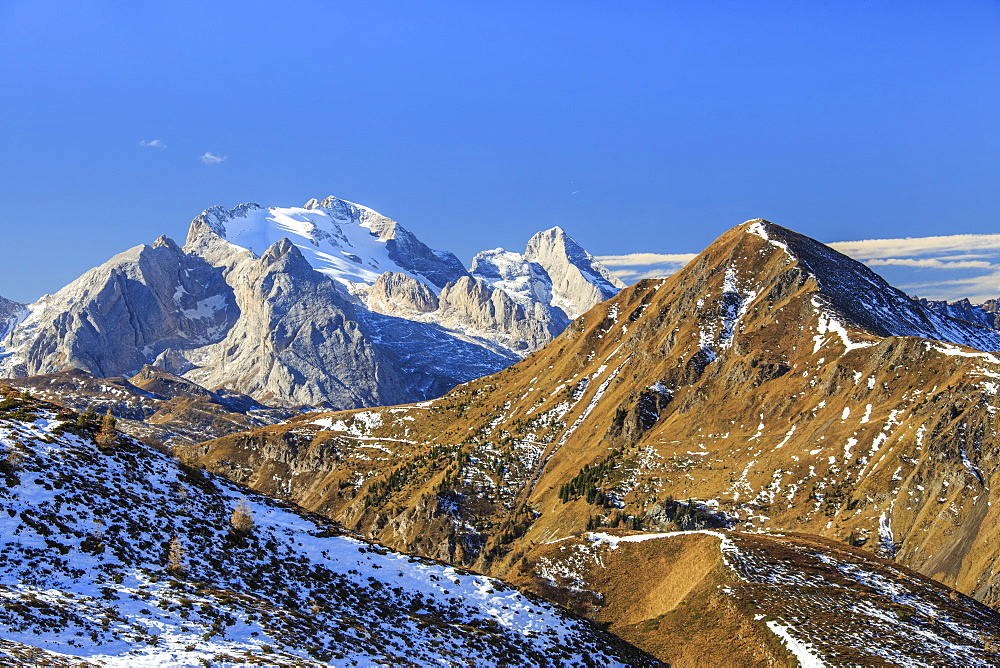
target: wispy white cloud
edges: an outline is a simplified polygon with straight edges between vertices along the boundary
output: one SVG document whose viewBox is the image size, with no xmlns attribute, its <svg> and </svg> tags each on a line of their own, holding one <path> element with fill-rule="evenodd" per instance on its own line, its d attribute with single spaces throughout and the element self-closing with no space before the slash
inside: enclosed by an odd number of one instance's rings
<svg viewBox="0 0 1000 668">
<path fill-rule="evenodd" d="M 964 253 L 956 255 L 950 255 L 940 256 L 936 259 L 947 262 L 948 261 L 963 261 L 972 259 L 997 258 L 1000 252 L 980 252 L 976 253 Z"/>
<path fill-rule="evenodd" d="M 219 155 L 209 152 L 205 152 L 200 158 L 203 163 L 208 164 L 217 164 L 222 162 L 226 160 L 226 156 Z"/>
<path fill-rule="evenodd" d="M 165 144 L 158 139 L 154 139 L 150 140 L 140 140 L 139 145 L 143 147 L 166 148 L 166 144 Z"/>
<path fill-rule="evenodd" d="M 893 276 L 898 287 L 910 294 L 926 298 L 951 301 L 966 298 L 977 304 L 1000 296 L 1000 234 L 963 234 L 955 235 L 894 239 L 873 239 L 830 243 L 831 247 L 872 267 L 899 268 Z M 959 273 L 959 278 L 949 277 L 941 271 Z M 918 270 L 911 274 L 898 274 L 907 269 Z"/>
<path fill-rule="evenodd" d="M 953 301 L 964 298 L 968 299 L 973 303 L 980 303 L 1000 297 L 1000 271 L 987 274 L 951 280 L 943 280 L 904 284 L 897 286 L 909 294 L 916 295 L 930 299 Z"/>
<path fill-rule="evenodd" d="M 907 257 L 967 251 L 1000 251 L 1000 234 L 956 235 L 893 239 L 875 239 L 835 242 L 827 244 L 838 251 L 859 260 L 864 260 L 899 257 Z"/>
<path fill-rule="evenodd" d="M 872 266 L 901 266 L 919 268 L 950 269 L 988 269 L 998 266 L 992 263 L 982 260 L 963 260 L 947 261 L 942 258 L 887 258 L 866 260 L 865 264 Z"/>
<path fill-rule="evenodd" d="M 679 254 L 637 253 L 630 253 L 632 254 L 599 256 L 597 258 L 601 263 L 608 267 L 629 266 L 638 266 L 656 264 L 685 264 L 695 257 L 694 253 Z"/>
<path fill-rule="evenodd" d="M 663 278 L 669 276 L 677 271 L 679 267 L 671 267 L 663 266 L 663 267 L 641 270 L 643 271 L 629 270 L 610 270 L 620 279 L 629 284 L 634 283 L 640 280 L 650 278 Z"/>
<path fill-rule="evenodd" d="M 690 253 L 667 254 L 653 253 L 630 253 L 632 254 L 598 256 L 598 260 L 623 281 L 630 283 L 646 278 L 657 278 L 667 276 L 676 272 L 697 255 Z"/>
</svg>

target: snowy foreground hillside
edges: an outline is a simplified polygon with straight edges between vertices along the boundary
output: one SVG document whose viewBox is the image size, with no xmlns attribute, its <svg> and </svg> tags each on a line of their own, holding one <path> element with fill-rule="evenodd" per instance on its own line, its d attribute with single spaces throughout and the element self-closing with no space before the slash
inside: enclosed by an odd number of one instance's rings
<svg viewBox="0 0 1000 668">
<path fill-rule="evenodd" d="M 100 424 L 54 406 L 0 393 L 0 663 L 47 665 L 188 666 L 208 661 L 289 665 L 572 665 L 657 665 L 647 655 L 555 606 L 527 596 L 498 581 L 427 560 L 412 558 L 343 535 L 336 527 L 300 510 L 252 493 L 198 469 L 184 468 L 171 458 L 121 434 L 103 438 Z"/>
</svg>

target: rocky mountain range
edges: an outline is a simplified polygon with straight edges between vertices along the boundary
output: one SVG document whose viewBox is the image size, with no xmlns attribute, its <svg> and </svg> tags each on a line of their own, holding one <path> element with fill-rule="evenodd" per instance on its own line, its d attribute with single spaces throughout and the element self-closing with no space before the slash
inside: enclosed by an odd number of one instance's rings
<svg viewBox="0 0 1000 668">
<path fill-rule="evenodd" d="M 863 549 L 870 559 L 900 565 L 992 606 L 1000 604 L 1000 553 L 994 479 L 1000 446 L 993 427 L 1000 400 L 1000 333 L 982 324 L 948 316 L 902 294 L 864 266 L 817 242 L 766 221 L 754 220 L 732 229 L 671 278 L 642 281 L 586 312 L 546 347 L 497 374 L 464 384 L 438 399 L 405 406 L 305 415 L 284 423 L 180 449 L 182 457 L 266 493 L 288 499 L 400 550 L 458 563 L 519 582 L 560 581 L 537 566 L 542 546 L 607 527 L 662 531 L 714 529 L 813 534 L 811 563 L 834 564 L 841 575 L 855 571 L 814 542 L 829 539 Z M 811 644 L 826 660 L 876 661 L 872 642 L 834 651 L 831 636 L 843 620 L 821 632 L 800 630 L 786 607 L 778 622 L 792 644 Z M 678 627 L 617 616 L 629 607 L 583 593 L 577 601 L 594 605 L 586 614 L 620 629 L 630 624 L 667 633 L 636 644 L 666 660 L 674 654 L 659 652 Z M 972 634 L 961 640 L 923 625 L 940 639 L 919 645 L 926 656 L 948 657 L 957 645 L 980 648 L 969 664 L 993 661 L 994 640 Z M 691 574 L 700 560 L 667 549 L 677 567 Z M 896 570 L 880 593 L 903 606 L 893 580 L 912 576 Z M 814 585 L 792 570 L 787 581 L 796 593 Z M 933 666 L 937 660 L 916 653 L 907 662 Z M 674 616 L 682 602 L 676 599 L 656 614 Z M 912 619 L 917 613 L 901 607 L 899 615 Z M 713 616 L 732 607 L 718 604 Z M 839 584 L 856 593 L 858 584 Z"/>
<path fill-rule="evenodd" d="M 118 256 L 57 294 L 28 306 L 5 302 L 5 368 L 62 359 L 64 369 L 12 379 L 0 395 L 0 512 L 5 517 L 0 656 L 13 663 L 57 665 L 192 665 L 199 661 L 304 665 L 388 663 L 490 665 L 515 657 L 523 665 L 700 665 L 706 656 L 730 665 L 995 665 L 1000 659 L 1000 590 L 991 489 L 999 445 L 992 430 L 1000 378 L 1000 333 L 969 313 L 910 299 L 863 266 L 810 239 L 758 219 L 732 229 L 670 279 L 644 281 L 620 291 L 589 256 L 557 228 L 534 236 L 522 255 L 498 249 L 477 254 L 469 271 L 368 209 L 331 199 L 296 209 L 212 209 L 196 219 L 184 249 L 165 238 Z M 458 365 L 487 374 L 484 353 L 518 363 L 447 391 L 443 378 Z M 303 414 L 282 396 L 340 396 L 359 409 Z M 409 397 L 378 386 L 403 383 L 423 401 L 383 407 L 367 404 Z M 108 428 L 107 410 L 138 441 Z M 294 375 L 328 366 L 335 374 Z"/>
<path fill-rule="evenodd" d="M 215 206 L 193 219 L 184 247 L 165 237 L 119 254 L 57 292 L 25 307 L 5 300 L 0 306 L 0 376 L 12 378 L 80 369 L 98 377 L 131 377 L 149 364 L 210 389 L 243 393 L 267 405 L 349 407 L 402 403 L 440 395 L 457 384 L 492 373 L 544 345 L 565 328 L 571 318 L 616 293 L 622 284 L 558 227 L 533 236 L 523 255 L 497 249 L 476 255 L 470 273 L 452 253 L 430 249 L 398 223 L 362 206 L 332 197 L 287 209 L 247 204 L 228 210 Z"/>
</svg>

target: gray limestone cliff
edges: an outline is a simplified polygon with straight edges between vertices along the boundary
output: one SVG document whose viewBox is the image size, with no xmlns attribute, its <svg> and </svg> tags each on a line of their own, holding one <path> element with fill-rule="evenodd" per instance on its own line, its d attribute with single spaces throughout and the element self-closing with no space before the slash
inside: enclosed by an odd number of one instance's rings
<svg viewBox="0 0 1000 668">
<path fill-rule="evenodd" d="M 409 276 L 396 272 L 384 272 L 376 281 L 368 292 L 365 301 L 367 307 L 375 312 L 403 317 L 413 317 L 435 311 L 439 308 L 439 297 L 425 284 Z"/>
<path fill-rule="evenodd" d="M 78 369 L 100 377 L 132 377 L 148 364 L 209 389 L 243 393 L 271 406 L 317 406 L 345 408 L 412 402 L 438 396 L 458 384 L 495 372 L 549 342 L 567 326 L 570 314 L 582 312 L 616 289 L 596 261 L 558 228 L 534 236 L 524 256 L 497 250 L 478 255 L 473 267 L 485 278 L 473 277 L 452 253 L 430 249 L 396 222 L 368 208 L 332 197 L 287 209 L 248 203 L 229 209 L 211 207 L 192 220 L 183 249 L 166 237 L 121 253 L 29 307 L 4 300 L 0 304 L 0 377 L 21 377 Z"/>
<path fill-rule="evenodd" d="M 222 339 L 240 315 L 232 289 L 222 278 L 222 272 L 199 257 L 186 254 L 168 239 L 162 237 L 152 246 L 138 246 L 115 256 L 104 264 L 91 270 L 53 295 L 47 295 L 34 305 L 31 312 L 4 341 L 4 349 L 13 353 L 0 360 L 0 374 L 9 377 L 42 374 L 69 368 L 80 368 L 102 377 L 130 375 L 169 348 L 201 346 Z"/>
<path fill-rule="evenodd" d="M 541 302 L 531 301 L 520 303 L 501 289 L 492 288 L 482 280 L 467 275 L 448 285 L 442 290 L 439 301 L 440 306 L 435 318 L 444 326 L 464 331 L 469 334 L 492 338 L 522 356 L 542 347 L 565 329 L 569 321 Z"/>
<path fill-rule="evenodd" d="M 24 318 L 28 315 L 29 311 L 27 305 L 4 298 L 0 296 L 0 341 Z"/>
<path fill-rule="evenodd" d="M 625 284 L 602 265 L 558 226 L 534 235 L 528 243 L 524 256 L 526 261 L 536 263 L 545 271 L 551 283 L 552 305 L 562 309 L 570 319 L 574 319 L 595 305 L 614 296 Z"/>
</svg>

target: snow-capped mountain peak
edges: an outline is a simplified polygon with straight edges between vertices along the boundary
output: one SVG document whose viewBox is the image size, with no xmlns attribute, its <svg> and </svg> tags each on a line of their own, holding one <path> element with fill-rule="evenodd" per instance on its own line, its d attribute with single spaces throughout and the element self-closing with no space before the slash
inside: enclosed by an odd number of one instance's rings
<svg viewBox="0 0 1000 668">
<path fill-rule="evenodd" d="M 413 401 L 437 396 L 456 384 L 496 371 L 551 341 L 569 323 L 566 314 L 582 312 L 606 298 L 606 283 L 598 287 L 588 282 L 588 254 L 569 243 L 561 229 L 552 235 L 562 240 L 536 261 L 514 254 L 494 253 L 494 270 L 488 280 L 475 280 L 454 254 L 430 248 L 399 224 L 369 208 L 331 196 L 295 207 L 265 207 L 255 203 L 206 209 L 192 221 L 183 249 L 166 237 L 122 253 L 30 307 L 11 308 L 11 317 L 0 316 L 0 376 L 15 377 L 79 368 L 101 377 L 133 375 L 148 363 L 210 388 L 230 387 L 272 405 L 328 405 L 344 407 Z M 581 271 L 570 258 L 583 258 Z"/>
<path fill-rule="evenodd" d="M 524 254 L 513 253 L 500 248 L 481 252 L 473 258 L 472 274 L 496 289 L 502 290 L 519 303 L 538 301 L 560 310 L 567 319 L 574 319 L 594 305 L 615 295 L 625 285 L 562 229 L 557 226 L 535 234 L 528 242 Z"/>
<path fill-rule="evenodd" d="M 249 250 L 257 256 L 283 238 L 289 239 L 303 254 L 312 267 L 349 288 L 359 285 L 371 285 L 386 271 L 401 273 L 438 288 L 467 273 L 461 263 L 452 253 L 431 250 L 394 221 L 366 207 L 330 196 L 321 201 L 312 198 L 302 207 L 262 207 L 256 204 L 245 204 L 227 211 L 218 206 L 207 209 L 193 221 L 189 235 L 189 245 L 201 235 L 211 233 L 240 249 Z"/>
</svg>

